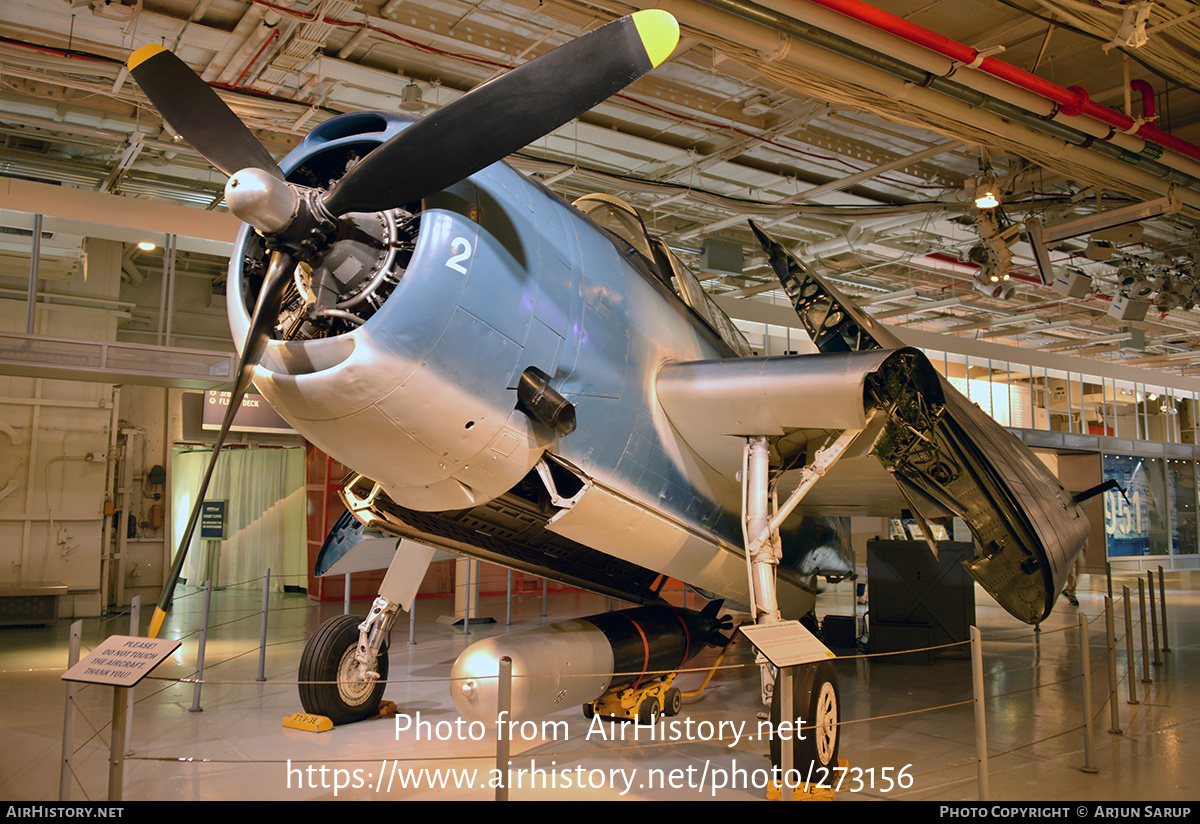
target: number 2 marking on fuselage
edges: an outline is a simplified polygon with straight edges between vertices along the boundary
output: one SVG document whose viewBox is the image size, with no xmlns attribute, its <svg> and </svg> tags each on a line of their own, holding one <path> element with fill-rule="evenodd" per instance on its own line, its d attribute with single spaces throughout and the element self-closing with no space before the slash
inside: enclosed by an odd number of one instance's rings
<svg viewBox="0 0 1200 824">
<path fill-rule="evenodd" d="M 460 236 L 453 239 L 451 243 L 451 251 L 461 250 L 446 261 L 445 265 L 450 268 L 462 274 L 467 274 L 467 270 L 463 263 L 469 258 L 472 253 L 472 248 L 471 244 L 467 239 Z"/>
</svg>

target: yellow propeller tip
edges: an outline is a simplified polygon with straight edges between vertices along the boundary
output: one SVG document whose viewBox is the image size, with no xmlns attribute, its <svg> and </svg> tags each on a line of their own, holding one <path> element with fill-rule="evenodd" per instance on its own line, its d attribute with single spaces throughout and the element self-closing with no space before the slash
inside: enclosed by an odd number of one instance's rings
<svg viewBox="0 0 1200 824">
<path fill-rule="evenodd" d="M 127 67 L 131 70 L 136 69 L 140 64 L 162 52 L 166 51 L 165 46 L 150 44 L 141 47 L 134 51 L 127 60 Z"/>
<path fill-rule="evenodd" d="M 159 632 L 166 616 L 166 612 L 156 606 L 147 634 L 147 638 L 157 638 Z"/>
<path fill-rule="evenodd" d="M 657 67 L 668 58 L 675 48 L 679 39 L 679 26 L 675 18 L 668 12 L 656 9 L 635 12 L 632 17 L 648 57 L 653 67 Z"/>
</svg>

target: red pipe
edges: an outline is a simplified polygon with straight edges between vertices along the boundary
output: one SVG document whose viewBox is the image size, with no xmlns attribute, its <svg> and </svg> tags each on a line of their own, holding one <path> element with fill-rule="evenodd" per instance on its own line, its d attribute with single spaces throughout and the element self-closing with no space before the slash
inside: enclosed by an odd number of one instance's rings
<svg viewBox="0 0 1200 824">
<path fill-rule="evenodd" d="M 1057 104 L 1060 112 L 1067 116 L 1085 115 L 1122 132 L 1129 132 L 1136 123 L 1133 119 L 1121 113 L 1092 102 L 1085 90 L 1077 86 L 1066 89 L 1002 61 L 980 54 L 977 50 L 876 8 L 861 0 L 810 0 L 815 3 L 929 49 L 949 58 L 993 75 L 1022 88 L 1032 91 Z M 1200 147 L 1166 133 L 1144 122 L 1134 131 L 1138 136 L 1192 159 L 1200 161 Z"/>
<path fill-rule="evenodd" d="M 280 32 L 276 27 L 264 41 L 255 54 L 232 85 L 237 89 L 243 79 L 268 46 Z"/>
<path fill-rule="evenodd" d="M 1148 121 L 1152 120 L 1156 115 L 1155 102 L 1155 94 L 1153 89 L 1149 82 L 1141 79 L 1135 79 L 1130 82 L 1131 89 L 1140 93 L 1142 100 L 1142 118 Z"/>
</svg>

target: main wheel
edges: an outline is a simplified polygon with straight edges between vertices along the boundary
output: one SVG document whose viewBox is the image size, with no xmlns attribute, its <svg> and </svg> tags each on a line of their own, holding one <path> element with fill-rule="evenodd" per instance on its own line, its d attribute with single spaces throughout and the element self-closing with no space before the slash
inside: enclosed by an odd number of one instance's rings
<svg viewBox="0 0 1200 824">
<path fill-rule="evenodd" d="M 836 670 L 831 662 L 823 661 L 801 667 L 797 673 L 793 684 L 794 710 L 786 720 L 793 722 L 798 718 L 805 729 L 798 732 L 794 731 L 785 737 L 793 744 L 793 766 L 804 776 L 809 776 L 809 766 L 830 769 L 836 766 L 839 741 L 840 694 L 838 688 Z M 780 722 L 780 689 L 777 681 L 771 707 L 771 720 L 776 730 Z M 773 735 L 770 742 L 772 765 L 781 766 L 781 740 Z"/>
<path fill-rule="evenodd" d="M 306 713 L 327 716 L 336 726 L 362 720 L 376 714 L 385 689 L 388 670 L 387 642 L 382 647 L 376 663 L 377 679 L 369 680 L 358 678 L 355 656 L 362 617 L 342 615 L 326 621 L 309 639 L 302 654 L 299 670 L 299 697 Z"/>
</svg>

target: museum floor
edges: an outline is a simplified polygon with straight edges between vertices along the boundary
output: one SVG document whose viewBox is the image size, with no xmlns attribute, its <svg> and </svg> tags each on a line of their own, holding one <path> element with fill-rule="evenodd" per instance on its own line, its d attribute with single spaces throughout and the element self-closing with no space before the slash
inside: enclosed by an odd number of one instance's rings
<svg viewBox="0 0 1200 824">
<path fill-rule="evenodd" d="M 177 655 L 137 687 L 130 752 L 124 768 L 124 798 L 184 800 L 374 798 L 491 799 L 493 790 L 456 788 L 475 769 L 475 786 L 483 785 L 494 763 L 493 744 L 459 735 L 445 679 L 464 642 L 461 631 L 435 621 L 450 605 L 448 597 L 419 599 L 415 646 L 407 645 L 408 621 L 403 616 L 393 632 L 387 697 L 409 718 L 423 720 L 423 741 L 391 719 L 368 721 L 317 734 L 282 728 L 281 719 L 299 709 L 295 684 L 299 650 L 322 618 L 340 612 L 342 604 L 309 605 L 302 596 L 272 596 L 265 683 L 258 683 L 259 594 L 229 589 L 215 594 L 200 712 L 191 712 L 194 686 L 173 680 L 193 675 L 200 598 L 180 597 L 163 634 L 185 639 Z M 1200 798 L 1200 579 L 1184 574 L 1166 577 L 1170 650 L 1145 685 L 1136 666 L 1138 706 L 1128 704 L 1123 640 L 1118 655 L 1121 736 L 1110 733 L 1102 611 L 1104 579 L 1083 577 L 1078 610 L 1062 600 L 1039 634 L 1006 615 L 977 590 L 977 621 L 984 635 L 991 801 L 1173 801 Z M 513 745 L 514 799 L 762 799 L 765 792 L 753 787 L 769 764 L 764 743 L 745 738 L 755 725 L 757 675 L 746 645 L 738 643 L 702 697 L 686 700 L 671 742 L 611 741 L 622 725 L 590 725 L 576 707 L 550 717 L 566 723 Z M 905 799 L 965 801 L 979 800 L 969 660 L 915 664 L 849 657 L 838 662 L 843 718 L 841 756 L 850 766 L 839 800 Z M 68 624 L 45 628 L 0 628 L 0 727 L 0 799 L 53 801 L 58 795 Z M 111 689 L 86 685 L 78 693 L 70 800 L 105 800 Z M 513 630 L 606 610 L 606 599 L 573 592 L 551 593 L 544 619 L 540 593 L 514 599 Z M 1076 623 L 1079 610 L 1090 617 L 1097 774 L 1086 774 Z M 107 635 L 128 633 L 128 617 L 84 621 L 84 653 Z M 483 597 L 482 613 L 499 619 L 491 629 L 473 628 L 472 640 L 505 630 L 503 594 Z M 821 596 L 820 614 L 849 614 L 853 608 L 847 584 Z M 715 731 L 735 731 L 745 721 L 742 739 L 711 740 Z M 699 685 L 700 675 L 686 674 L 679 681 L 685 691 Z M 423 781 L 418 788 L 400 788 L 409 779 Z"/>
</svg>

